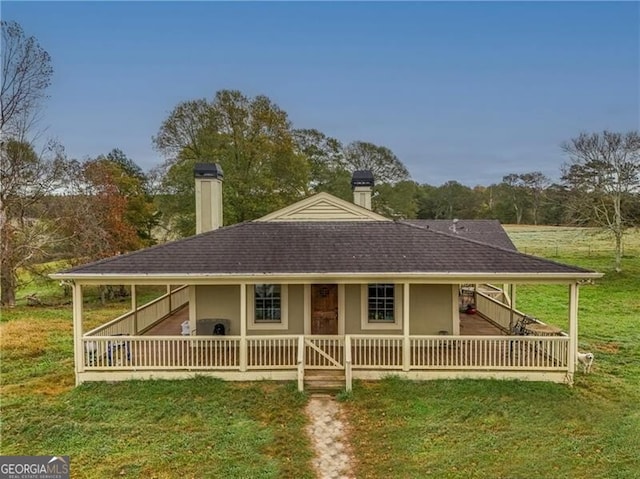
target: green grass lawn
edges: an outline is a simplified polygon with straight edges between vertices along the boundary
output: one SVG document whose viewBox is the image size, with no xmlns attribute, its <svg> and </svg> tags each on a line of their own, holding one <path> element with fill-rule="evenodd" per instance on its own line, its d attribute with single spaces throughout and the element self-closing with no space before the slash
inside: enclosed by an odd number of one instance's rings
<svg viewBox="0 0 640 479">
<path fill-rule="evenodd" d="M 352 441 L 358 461 L 358 478 L 396 477 L 411 478 L 433 477 L 439 478 L 637 478 L 639 474 L 640 416 L 638 410 L 638 394 L 629 392 L 623 396 L 601 388 L 601 394 L 593 394 L 589 383 L 592 379 L 580 378 L 573 389 L 557 384 L 475 380 L 414 383 L 390 377 L 382 382 L 357 384 L 352 395 L 345 402 L 352 427 Z"/>
<path fill-rule="evenodd" d="M 272 478 L 289 477 L 313 477 L 309 467 L 310 448 L 302 430 L 307 421 L 301 411 L 307 399 L 291 385 L 277 385 L 265 383 L 245 384 L 232 384 L 206 378 L 180 381 L 134 381 L 118 383 L 93 383 L 59 393 L 14 395 L 3 399 L 3 427 L 2 454 L 15 455 L 70 455 L 73 477 L 101 478 L 110 477 L 155 477 L 159 478 L 196 477 Z"/>
<path fill-rule="evenodd" d="M 592 375 L 576 374 L 575 386 L 507 381 L 436 381 L 417 383 L 391 378 L 378 382 L 356 382 L 353 393 L 341 396 L 348 415 L 358 478 L 640 478 L 640 240 L 640 234 L 629 236 L 621 274 L 613 272 L 613 258 L 605 239 L 582 230 L 517 228 L 509 229 L 517 246 L 530 252 L 550 238 L 561 247 L 538 252 L 554 259 L 606 272 L 605 278 L 580 288 L 580 349 L 593 351 L 597 357 Z M 22 305 L 3 312 L 0 324 L 1 398 L 1 455 L 44 454 L 71 455 L 73 477 L 164 477 L 297 478 L 312 477 L 310 444 L 304 433 L 306 396 L 296 392 L 293 384 L 265 383 L 239 384 L 207 379 L 88 384 L 74 388 L 71 315 L 69 306 L 41 308 Z M 568 287 L 519 285 L 517 308 L 566 329 Z M 97 304 L 85 305 L 91 327 L 114 317 L 129 306 L 126 302 L 103 307 Z M 571 246 L 591 243 L 587 254 L 582 246 L 572 251 Z"/>
</svg>

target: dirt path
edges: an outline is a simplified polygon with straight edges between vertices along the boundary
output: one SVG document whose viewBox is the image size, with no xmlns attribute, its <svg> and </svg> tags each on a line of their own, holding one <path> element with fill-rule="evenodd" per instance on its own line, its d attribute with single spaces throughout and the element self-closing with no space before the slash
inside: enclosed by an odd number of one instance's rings
<svg viewBox="0 0 640 479">
<path fill-rule="evenodd" d="M 351 466 L 353 462 L 345 426 L 344 414 L 341 405 L 333 398 L 329 396 L 312 396 L 309 401 L 306 410 L 311 422 L 307 430 L 315 450 L 315 456 L 313 463 L 319 479 L 350 479 L 354 477 Z"/>
</svg>

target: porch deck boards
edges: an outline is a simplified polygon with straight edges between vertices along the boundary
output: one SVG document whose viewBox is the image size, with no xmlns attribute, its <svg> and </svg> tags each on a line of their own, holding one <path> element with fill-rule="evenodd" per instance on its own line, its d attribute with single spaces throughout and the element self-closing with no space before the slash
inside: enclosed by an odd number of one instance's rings
<svg viewBox="0 0 640 479">
<path fill-rule="evenodd" d="M 172 336 L 181 335 L 181 325 L 185 320 L 189 320 L 189 310 L 188 305 L 186 305 L 148 330 L 142 335 L 147 336 Z"/>
<path fill-rule="evenodd" d="M 504 334 L 502 330 L 478 314 L 471 315 L 464 313 L 459 313 L 460 321 L 460 335 L 465 336 L 492 336 Z"/>
</svg>

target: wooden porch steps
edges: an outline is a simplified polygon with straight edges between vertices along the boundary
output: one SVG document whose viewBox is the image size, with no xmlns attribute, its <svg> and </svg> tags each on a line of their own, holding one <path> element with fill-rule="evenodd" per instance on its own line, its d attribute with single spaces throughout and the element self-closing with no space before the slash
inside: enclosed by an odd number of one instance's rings
<svg viewBox="0 0 640 479">
<path fill-rule="evenodd" d="M 312 394 L 325 393 L 335 394 L 345 389 L 346 381 L 344 370 L 305 370 L 304 385 L 304 390 Z"/>
</svg>

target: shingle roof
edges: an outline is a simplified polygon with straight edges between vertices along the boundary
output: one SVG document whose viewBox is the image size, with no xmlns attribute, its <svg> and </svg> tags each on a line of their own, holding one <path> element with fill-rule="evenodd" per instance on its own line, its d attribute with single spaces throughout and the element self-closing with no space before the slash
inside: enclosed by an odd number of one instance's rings
<svg viewBox="0 0 640 479">
<path fill-rule="evenodd" d="M 535 273 L 570 274 L 589 273 L 588 270 L 522 254 L 509 248 L 493 246 L 458 236 L 443 233 L 404 222 L 372 221 L 368 222 L 248 222 L 224 228 L 128 254 L 73 268 L 62 274 L 71 277 L 78 275 L 190 275 L 337 273 L 515 273 L 520 274 Z"/>
<path fill-rule="evenodd" d="M 483 243 L 516 251 L 517 249 L 503 228 L 498 220 L 454 220 L 437 220 L 422 219 L 418 220 L 406 220 L 404 222 L 417 226 L 478 241 Z"/>
</svg>

